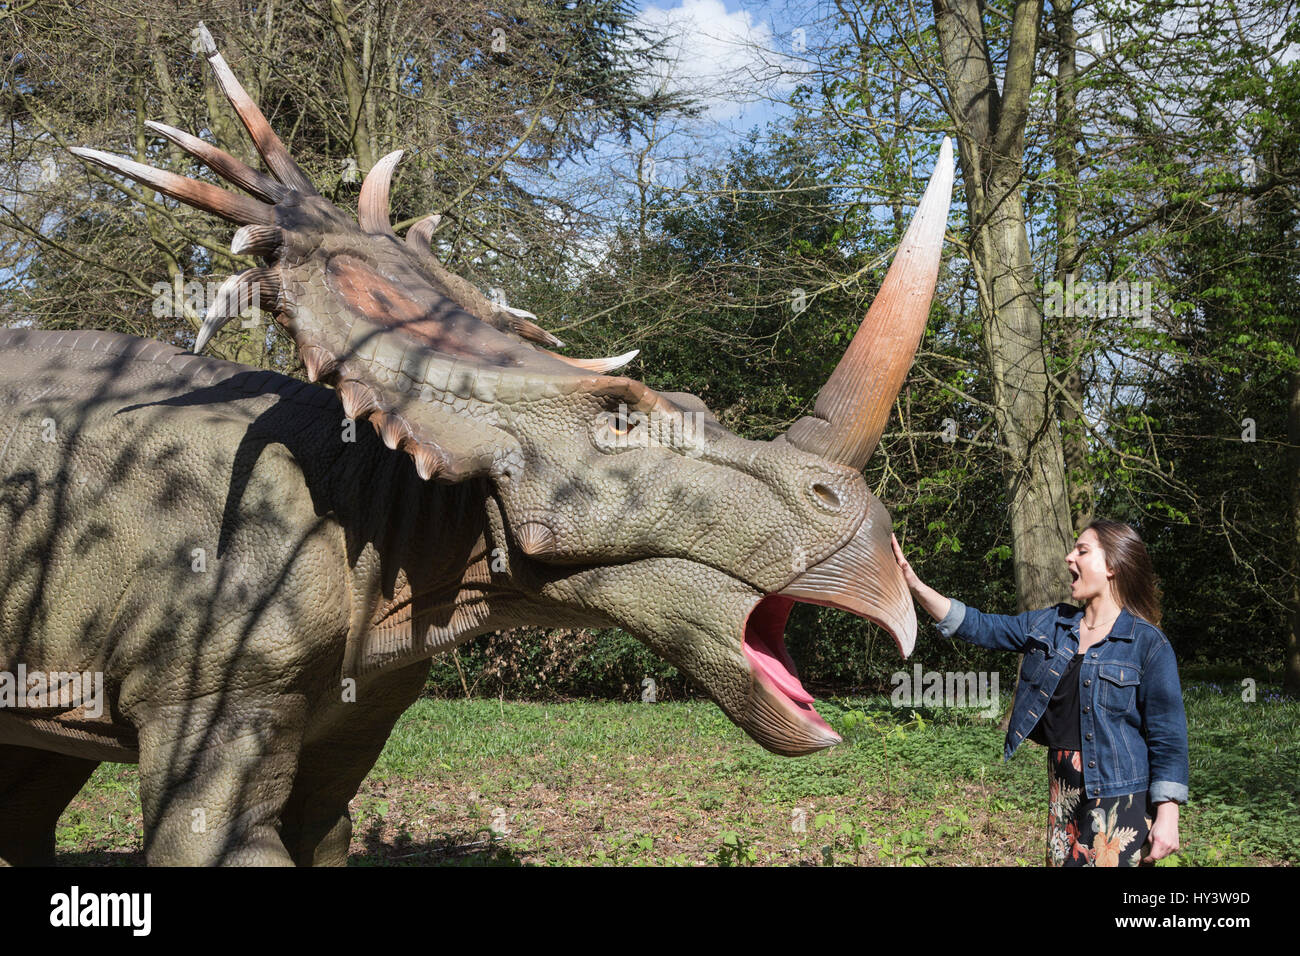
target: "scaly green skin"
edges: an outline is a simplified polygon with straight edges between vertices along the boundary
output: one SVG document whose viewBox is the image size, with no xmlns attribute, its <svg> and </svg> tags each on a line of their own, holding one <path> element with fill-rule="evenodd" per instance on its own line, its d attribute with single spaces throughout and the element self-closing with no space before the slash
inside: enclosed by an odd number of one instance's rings
<svg viewBox="0 0 1300 956">
<path fill-rule="evenodd" d="M 431 656 L 482 633 L 522 625 L 623 626 L 701 683 L 731 717 L 755 735 L 755 679 L 741 652 L 741 627 L 751 607 L 854 535 L 873 502 L 859 474 L 786 445 L 745 441 L 710 422 L 698 457 L 667 446 L 603 450 L 591 435 L 596 409 L 572 400 L 519 406 L 511 414 L 525 465 L 513 478 L 477 478 L 451 485 L 422 481 L 407 455 L 387 449 L 366 426 L 346 442 L 344 414 L 333 391 L 121 335 L 0 331 L 0 671 L 102 671 L 107 699 L 99 722 L 55 709 L 0 711 L 0 858 L 15 864 L 49 859 L 57 816 L 100 760 L 139 761 L 149 863 L 344 863 L 350 838 L 347 804 L 377 757 L 396 719 L 420 692 Z M 540 516 L 554 532 L 557 550 L 544 561 L 524 554 L 510 530 Z M 815 481 L 836 490 L 837 509 L 809 490 Z"/>
</svg>

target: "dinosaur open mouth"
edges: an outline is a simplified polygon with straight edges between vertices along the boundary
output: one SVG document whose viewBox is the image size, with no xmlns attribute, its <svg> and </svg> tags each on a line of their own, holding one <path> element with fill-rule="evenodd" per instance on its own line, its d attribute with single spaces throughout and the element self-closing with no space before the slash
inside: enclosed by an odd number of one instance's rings
<svg viewBox="0 0 1300 956">
<path fill-rule="evenodd" d="M 812 706 L 813 698 L 799 680 L 793 659 L 785 648 L 784 634 L 790 611 L 796 602 L 836 608 L 881 625 L 893 638 L 903 659 L 909 656 L 914 646 L 917 628 L 913 602 L 892 551 L 889 520 L 881 505 L 878 514 L 869 514 L 850 539 L 829 556 L 802 572 L 778 591 L 761 597 L 750 611 L 743 626 L 742 649 L 752 680 L 746 717 L 738 721 L 752 737 L 772 752 L 798 756 L 841 743 L 841 739 Z"/>
<path fill-rule="evenodd" d="M 814 700 L 798 679 L 796 666 L 785 645 L 784 632 L 795 599 L 778 594 L 771 594 L 761 599 L 751 611 L 746 621 L 742 648 L 756 678 L 767 692 L 768 703 L 777 703 L 785 712 L 786 722 L 801 724 L 810 742 L 815 741 L 824 747 L 839 743 L 841 739 L 812 706 Z"/>
</svg>

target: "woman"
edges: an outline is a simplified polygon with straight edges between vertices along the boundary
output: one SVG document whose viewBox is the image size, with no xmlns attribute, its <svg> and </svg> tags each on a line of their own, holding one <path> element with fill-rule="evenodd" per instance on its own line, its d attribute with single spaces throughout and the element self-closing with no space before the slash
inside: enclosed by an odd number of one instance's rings
<svg viewBox="0 0 1300 956">
<path fill-rule="evenodd" d="M 1080 535 L 1066 560 L 1072 579 L 1071 598 L 1075 602 L 1013 616 L 986 614 L 935 592 L 917 577 L 894 538 L 894 553 L 913 596 L 937 622 L 941 634 L 991 648 L 1024 653 L 1004 754 L 1006 760 L 1026 737 L 1048 747 L 1049 807 L 1047 858 L 1048 866 L 1133 866 L 1158 860 L 1178 849 L 1178 805 L 1188 800 L 1188 750 L 1185 712 L 1173 649 L 1157 626 L 1161 616 L 1158 590 L 1146 548 L 1130 525 L 1097 519 Z"/>
</svg>

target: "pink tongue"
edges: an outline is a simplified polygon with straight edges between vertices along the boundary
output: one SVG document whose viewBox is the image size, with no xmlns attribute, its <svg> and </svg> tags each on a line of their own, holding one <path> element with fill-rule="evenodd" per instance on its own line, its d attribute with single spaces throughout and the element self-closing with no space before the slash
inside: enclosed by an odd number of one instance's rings
<svg viewBox="0 0 1300 956">
<path fill-rule="evenodd" d="M 763 645 L 756 646 L 747 641 L 743 645 L 743 649 L 751 664 L 761 670 L 779 690 L 798 703 L 810 704 L 815 700 L 802 686 L 796 677 L 790 673 L 783 663 L 777 659 Z"/>
</svg>

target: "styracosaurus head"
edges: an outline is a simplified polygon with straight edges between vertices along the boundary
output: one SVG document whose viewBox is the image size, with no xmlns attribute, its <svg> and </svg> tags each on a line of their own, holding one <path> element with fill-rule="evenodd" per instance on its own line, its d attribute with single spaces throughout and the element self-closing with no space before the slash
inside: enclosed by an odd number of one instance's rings
<svg viewBox="0 0 1300 956">
<path fill-rule="evenodd" d="M 951 146 L 945 139 L 933 177 L 876 299 L 810 414 L 773 441 L 748 441 L 725 429 L 693 394 L 657 392 L 631 378 L 607 375 L 621 360 L 574 360 L 543 347 L 562 344 L 521 314 L 501 311 L 435 260 L 428 245 L 437 217 L 422 220 L 399 241 L 388 222 L 389 187 L 400 151 L 381 158 L 362 183 L 357 222 L 318 194 L 228 67 L 206 30 L 199 26 L 209 62 L 270 172 L 257 171 L 196 137 L 158 123 L 149 125 L 250 195 L 246 196 L 94 150 L 73 151 L 175 198 L 239 224 L 231 251 L 261 256 L 265 264 L 224 282 L 199 333 L 196 350 L 252 300 L 261 302 L 293 336 L 310 378 L 336 388 L 348 417 L 368 419 L 394 453 L 409 455 L 421 479 L 453 483 L 484 476 L 491 482 L 510 536 L 512 560 L 529 563 L 539 597 L 620 625 L 704 687 L 730 718 L 768 749 L 787 755 L 807 754 L 840 741 L 812 706 L 783 643 L 785 625 L 794 601 L 832 606 L 869 619 L 887 629 L 906 658 L 917 636 L 913 605 L 890 549 L 891 516 L 869 490 L 860 472 L 874 450 L 923 331 L 933 294 L 952 187 Z"/>
</svg>

